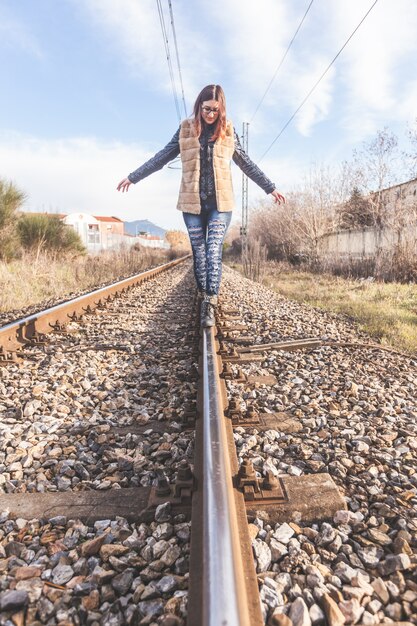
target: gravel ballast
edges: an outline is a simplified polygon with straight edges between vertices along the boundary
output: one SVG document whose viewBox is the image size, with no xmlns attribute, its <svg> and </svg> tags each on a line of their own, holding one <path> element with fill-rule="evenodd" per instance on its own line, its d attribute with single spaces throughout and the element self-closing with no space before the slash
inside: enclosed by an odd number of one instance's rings
<svg viewBox="0 0 417 626">
<path fill-rule="evenodd" d="M 189 263 L 136 287 L 93 315 L 85 315 L 82 321 L 69 323 L 65 331 L 48 335 L 45 345 L 25 348 L 25 358 L 18 364 L 0 369 L 0 432 L 3 442 L 0 454 L 0 490 L 6 494 L 70 492 L 107 491 L 109 500 L 117 489 L 153 486 L 161 472 L 173 483 L 179 467 L 193 461 L 193 431 L 182 433 L 182 415 L 196 401 L 196 356 L 190 333 L 195 325 L 194 284 Z M 11 519 L 6 510 L 0 516 L 0 625 L 25 624 L 116 626 L 127 624 L 158 624 L 179 626 L 184 624 L 187 604 L 190 537 L 190 522 L 164 505 L 158 508 L 152 523 L 134 523 L 121 517 L 90 522 L 77 520 L 75 510 L 39 519 Z"/>
<path fill-rule="evenodd" d="M 417 623 L 417 439 L 416 408 L 417 362 L 411 358 L 369 347 L 342 347 L 336 343 L 367 342 L 368 338 L 357 331 L 351 322 L 340 317 L 289 301 L 227 269 L 222 287 L 227 293 L 226 306 L 240 309 L 240 337 L 247 335 L 251 343 L 269 343 L 298 338 L 318 337 L 336 344 L 294 352 L 266 349 L 261 362 L 238 365 L 246 375 L 275 376 L 276 385 L 228 382 L 228 391 L 245 415 L 249 408 L 260 414 L 280 413 L 296 420 L 301 429 L 293 432 L 236 428 L 235 438 L 239 460 L 250 459 L 260 477 L 271 471 L 276 475 L 298 476 L 328 471 L 346 499 L 348 510 L 339 512 L 329 521 L 305 526 L 302 522 L 271 525 L 259 516 L 250 526 L 265 623 L 294 626 L 397 623 Z"/>
<path fill-rule="evenodd" d="M 234 434 L 239 461 L 251 460 L 259 477 L 268 473 L 298 477 L 328 471 L 346 500 L 347 510 L 338 511 L 332 518 L 312 525 L 299 520 L 273 524 L 261 513 L 249 522 L 264 622 L 270 626 L 328 626 L 388 624 L 417 624 L 417 411 L 416 406 L 417 360 L 368 346 L 369 339 L 348 319 L 291 302 L 225 268 L 221 295 L 224 306 L 239 310 L 239 330 L 231 334 L 253 345 L 318 336 L 324 344 L 313 349 L 290 352 L 267 348 L 259 360 L 230 366 L 248 376 L 269 376 L 268 383 L 227 381 L 228 397 L 236 401 L 242 412 L 285 416 L 298 427 L 264 431 L 238 427 Z M 194 437 L 181 423 L 184 414 L 195 409 L 197 359 L 192 338 L 195 284 L 189 267 L 179 267 L 114 300 L 106 310 L 69 324 L 64 333 L 49 334 L 44 346 L 26 348 L 23 362 L 0 369 L 0 434 L 4 442 L 0 452 L 0 490 L 6 494 L 106 491 L 110 499 L 115 489 L 152 486 L 162 471 L 172 484 L 182 463 L 193 463 Z M 182 515 L 176 515 L 164 504 L 149 523 L 132 522 L 122 517 L 87 522 L 67 513 L 39 519 L 14 519 L 4 510 L 0 517 L 0 626 L 39 625 L 142 625 L 182 626 L 186 621 L 191 523 Z"/>
</svg>

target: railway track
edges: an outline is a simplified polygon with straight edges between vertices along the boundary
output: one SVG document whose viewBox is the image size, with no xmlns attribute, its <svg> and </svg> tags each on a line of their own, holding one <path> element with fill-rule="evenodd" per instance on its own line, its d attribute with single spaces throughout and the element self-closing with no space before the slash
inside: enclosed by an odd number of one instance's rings
<svg viewBox="0 0 417 626">
<path fill-rule="evenodd" d="M 166 626 L 204 624 L 305 626 L 327 624 L 417 623 L 417 585 L 414 581 L 416 532 L 413 509 L 416 492 L 412 460 L 417 443 L 413 397 L 416 382 L 414 362 L 400 356 L 375 354 L 375 347 L 362 355 L 335 344 L 359 339 L 348 324 L 276 299 L 271 305 L 271 293 L 226 271 L 217 328 L 199 331 L 191 270 L 180 265 L 131 289 L 118 285 L 121 298 L 102 293 L 42 321 L 41 316 L 0 332 L 5 367 L 0 368 L 0 409 L 3 413 L 0 488 L 1 573 L 0 624 L 162 624 Z M 377 397 L 372 403 L 354 375 L 363 376 L 361 359 L 372 364 L 367 382 Z M 393 387 L 397 437 L 386 406 Z M 404 455 L 405 474 L 398 473 L 398 454 L 388 459 L 390 447 Z M 404 389 L 398 391 L 398 367 L 403 367 Z M 376 440 L 385 442 L 382 450 L 373 448 Z M 376 390 L 378 375 L 386 386 Z"/>
<path fill-rule="evenodd" d="M 0 363 L 6 363 L 16 360 L 16 352 L 24 346 L 30 346 L 41 341 L 45 335 L 54 331 L 58 331 L 71 321 L 76 321 L 80 319 L 87 313 L 94 312 L 97 308 L 102 306 L 113 298 L 118 297 L 133 287 L 154 277 L 180 263 L 184 259 L 178 259 L 143 272 L 135 276 L 115 282 L 109 286 L 98 289 L 86 294 L 67 301 L 42 311 L 11 322 L 0 327 Z"/>
</svg>

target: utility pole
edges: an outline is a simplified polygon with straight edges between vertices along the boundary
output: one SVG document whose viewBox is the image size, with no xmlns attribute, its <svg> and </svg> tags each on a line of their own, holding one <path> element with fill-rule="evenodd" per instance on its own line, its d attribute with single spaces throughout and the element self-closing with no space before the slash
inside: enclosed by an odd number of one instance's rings
<svg viewBox="0 0 417 626">
<path fill-rule="evenodd" d="M 242 243 L 242 264 L 244 272 L 247 264 L 248 256 L 248 184 L 248 177 L 242 172 L 242 223 L 240 231 Z M 243 149 L 247 154 L 248 150 L 248 131 L 249 123 L 243 121 L 242 144 Z"/>
</svg>

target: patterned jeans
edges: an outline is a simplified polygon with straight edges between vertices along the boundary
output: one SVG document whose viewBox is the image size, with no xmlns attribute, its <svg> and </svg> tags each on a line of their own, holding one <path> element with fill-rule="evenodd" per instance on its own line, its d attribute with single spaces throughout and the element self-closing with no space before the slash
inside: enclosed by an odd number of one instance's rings
<svg viewBox="0 0 417 626">
<path fill-rule="evenodd" d="M 232 212 L 220 212 L 215 208 L 206 208 L 203 206 L 200 214 L 183 213 L 184 221 L 187 228 L 193 253 L 194 271 L 198 289 L 205 292 L 209 295 L 217 295 L 220 287 L 222 268 L 222 252 L 223 242 L 232 216 Z"/>
</svg>

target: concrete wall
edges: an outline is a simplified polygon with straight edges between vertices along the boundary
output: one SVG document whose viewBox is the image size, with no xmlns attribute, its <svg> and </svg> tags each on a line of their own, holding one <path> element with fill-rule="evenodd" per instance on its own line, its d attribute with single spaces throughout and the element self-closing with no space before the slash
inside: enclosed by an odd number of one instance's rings
<svg viewBox="0 0 417 626">
<path fill-rule="evenodd" d="M 379 250 L 387 250 L 400 243 L 406 243 L 417 251 L 417 224 L 406 227 L 399 234 L 389 228 L 380 229 L 374 228 L 369 228 L 331 233 L 323 237 L 319 245 L 320 253 L 324 256 L 348 257 L 356 258 L 371 257 Z M 400 215 L 406 213 L 412 220 L 417 210 L 417 178 L 380 191 L 381 199 L 386 208 L 387 213 L 392 215 Z"/>
<path fill-rule="evenodd" d="M 164 249 L 170 249 L 170 245 L 167 241 L 160 239 L 156 237 L 149 237 L 141 235 L 137 235 L 139 236 L 134 237 L 135 242 L 138 242 L 142 246 L 151 248 Z"/>
<path fill-rule="evenodd" d="M 324 256 L 334 255 L 343 257 L 350 256 L 354 258 L 359 258 L 373 256 L 379 250 L 392 248 L 397 243 L 407 243 L 417 249 L 417 224 L 404 229 L 400 235 L 389 229 L 380 229 L 369 228 L 361 230 L 344 231 L 325 235 L 322 239 L 319 245 L 320 254 Z"/>
</svg>

